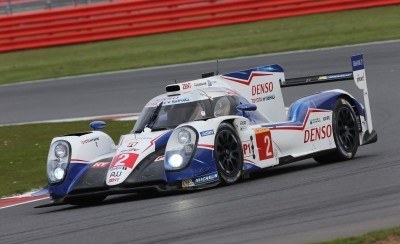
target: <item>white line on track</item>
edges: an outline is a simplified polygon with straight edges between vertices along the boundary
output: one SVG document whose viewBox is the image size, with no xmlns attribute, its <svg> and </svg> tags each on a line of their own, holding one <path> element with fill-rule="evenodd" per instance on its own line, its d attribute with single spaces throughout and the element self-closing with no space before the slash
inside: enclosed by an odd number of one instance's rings
<svg viewBox="0 0 400 244">
<path fill-rule="evenodd" d="M 68 79 L 75 78 L 92 77 L 111 74 L 118 74 L 131 72 L 144 71 L 158 69 L 165 69 L 173 67 L 178 67 L 209 63 L 215 62 L 215 60 L 208 60 L 206 61 L 202 61 L 177 64 L 158 66 L 149 67 L 134 69 L 104 72 L 88 74 L 62 77 L 37 80 L 0 85 L 0 88 L 8 86 L 14 86 L 45 82 L 50 81 L 55 81 Z M 292 51 L 264 54 L 237 57 L 233 58 L 219 59 L 219 61 L 238 60 L 261 57 L 269 57 L 273 56 L 293 54 L 300 53 L 305 53 L 322 51 L 353 47 L 358 47 L 374 45 L 387 44 L 400 42 L 400 40 L 389 40 L 387 41 L 381 41 L 365 43 L 348 45 L 329 47 L 323 48 L 311 49 Z"/>
<path fill-rule="evenodd" d="M 137 120 L 139 113 L 130 113 L 126 114 L 118 114 L 106 115 L 94 116 L 86 117 L 70 118 L 62 119 L 46 120 L 40 121 L 26 122 L 7 124 L 0 124 L 0 127 L 18 125 L 36 124 L 43 123 L 57 123 L 66 122 L 85 121 L 104 120 L 125 121 L 130 121 Z"/>
<path fill-rule="evenodd" d="M 42 198 L 41 198 L 28 201 L 24 202 L 17 203 L 12 205 L 1 207 L 0 206 L 0 210 L 3 209 L 9 208 L 12 207 L 21 205 L 30 203 L 43 200 L 48 199 L 50 198 L 47 196 Z"/>
</svg>

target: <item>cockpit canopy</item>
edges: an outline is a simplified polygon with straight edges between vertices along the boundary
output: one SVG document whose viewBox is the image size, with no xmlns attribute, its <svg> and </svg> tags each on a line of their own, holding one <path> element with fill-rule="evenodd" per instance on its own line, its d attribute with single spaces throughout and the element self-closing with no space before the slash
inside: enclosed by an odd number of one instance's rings
<svg viewBox="0 0 400 244">
<path fill-rule="evenodd" d="M 181 124 L 197 120 L 203 120 L 222 116 L 233 115 L 237 115 L 236 107 L 240 104 L 246 104 L 250 103 L 246 99 L 226 88 L 207 88 L 202 90 L 198 89 L 180 93 L 172 94 L 164 94 L 156 97 L 148 102 L 142 111 L 134 127 L 133 132 L 138 133 L 142 132 L 147 127 L 153 130 L 161 130 L 172 129 Z M 256 117 L 265 119 L 257 111 L 253 111 Z"/>
</svg>

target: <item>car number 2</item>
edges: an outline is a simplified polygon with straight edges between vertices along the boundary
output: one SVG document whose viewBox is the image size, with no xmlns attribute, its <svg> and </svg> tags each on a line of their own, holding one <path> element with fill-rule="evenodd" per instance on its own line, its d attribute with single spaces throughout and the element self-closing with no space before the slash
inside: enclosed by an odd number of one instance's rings
<svg viewBox="0 0 400 244">
<path fill-rule="evenodd" d="M 115 167 L 122 167 L 133 168 L 134 165 L 138 157 L 138 154 L 130 153 L 125 153 L 115 156 L 111 164 L 110 169 L 112 169 Z"/>
<path fill-rule="evenodd" d="M 256 134 L 256 139 L 259 156 L 260 161 L 261 160 L 265 160 L 268 159 L 273 158 L 274 152 L 273 154 L 273 149 L 271 137 L 271 132 L 268 130 L 267 130 L 257 133 Z"/>
</svg>

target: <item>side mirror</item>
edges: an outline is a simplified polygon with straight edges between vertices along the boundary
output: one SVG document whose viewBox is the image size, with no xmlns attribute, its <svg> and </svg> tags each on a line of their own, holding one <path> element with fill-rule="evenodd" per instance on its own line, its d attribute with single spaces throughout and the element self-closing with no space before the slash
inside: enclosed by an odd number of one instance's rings
<svg viewBox="0 0 400 244">
<path fill-rule="evenodd" d="M 244 117 L 247 117 L 246 111 L 253 111 L 257 110 L 257 106 L 254 104 L 248 103 L 250 104 L 241 104 L 236 107 L 236 110 L 241 113 L 237 114 L 240 115 Z"/>
<path fill-rule="evenodd" d="M 101 130 L 102 129 L 106 127 L 106 122 L 102 121 L 94 121 L 90 123 L 90 127 L 95 131 Z"/>
<path fill-rule="evenodd" d="M 236 107 L 237 111 L 241 111 L 243 113 L 246 111 L 253 111 L 257 110 L 257 106 L 254 104 L 248 103 L 250 104 L 241 104 Z"/>
</svg>

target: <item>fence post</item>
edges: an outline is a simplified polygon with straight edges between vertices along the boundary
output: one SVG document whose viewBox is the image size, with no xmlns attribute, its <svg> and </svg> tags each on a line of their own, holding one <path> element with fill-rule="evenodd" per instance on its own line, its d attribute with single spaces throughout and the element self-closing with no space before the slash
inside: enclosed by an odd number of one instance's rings
<svg viewBox="0 0 400 244">
<path fill-rule="evenodd" d="M 12 14 L 13 11 L 12 6 L 12 0 L 8 0 L 7 3 L 7 13 Z"/>
<path fill-rule="evenodd" d="M 52 8 L 52 1 L 50 0 L 46 0 L 46 4 L 48 9 L 51 10 Z"/>
</svg>

